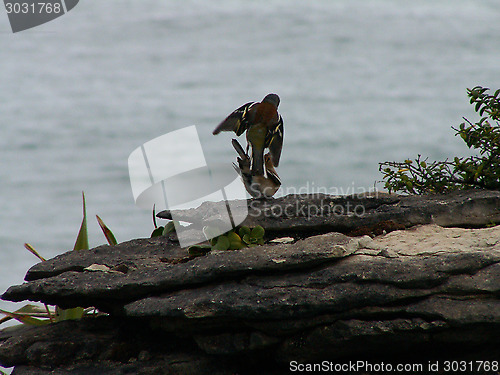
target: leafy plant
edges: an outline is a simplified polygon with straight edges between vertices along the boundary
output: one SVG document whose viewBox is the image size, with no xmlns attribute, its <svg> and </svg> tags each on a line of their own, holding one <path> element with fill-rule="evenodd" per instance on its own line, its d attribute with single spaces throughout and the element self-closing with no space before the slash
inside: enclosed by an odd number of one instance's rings
<svg viewBox="0 0 500 375">
<path fill-rule="evenodd" d="M 15 319 L 19 321 L 24 324 L 38 326 L 47 324 L 51 321 L 53 321 L 53 317 L 56 311 L 50 311 L 45 304 L 45 308 L 34 305 L 28 304 L 13 312 L 6 311 L 0 309 L 0 313 L 4 314 L 6 316 L 0 320 L 0 324 L 11 319 Z M 38 319 L 40 318 L 50 318 L 48 319 Z"/>
<path fill-rule="evenodd" d="M 492 95 L 488 94 L 488 88 L 477 86 L 472 89 L 467 89 L 467 93 L 470 99 L 470 103 L 475 105 L 475 111 L 482 117 L 475 124 L 464 118 L 464 122 L 457 128 L 451 128 L 456 131 L 455 135 L 459 135 L 470 149 L 476 149 L 480 155 L 463 158 L 455 157 L 451 160 L 429 162 L 420 155 L 415 159 L 402 162 L 388 162 L 380 163 L 379 168 L 385 180 L 385 186 L 390 192 L 394 191 L 412 194 L 437 193 L 443 193 L 459 189 L 481 188 L 492 189 L 500 189 L 500 88 Z"/>
<path fill-rule="evenodd" d="M 86 205 L 84 193 L 82 191 L 83 209 L 83 217 L 74 247 L 72 251 L 89 250 L 89 245 L 87 225 Z M 79 319 L 83 316 L 84 312 L 83 308 L 79 307 L 68 309 L 62 309 L 56 305 L 56 321 L 63 320 L 70 320 Z"/>
<path fill-rule="evenodd" d="M 11 319 L 15 319 L 24 324 L 33 325 L 44 325 L 48 323 L 81 318 L 85 315 L 95 312 L 95 308 L 89 308 L 85 309 L 81 307 L 66 309 L 62 309 L 56 305 L 54 309 L 50 309 L 45 303 L 43 307 L 28 304 L 13 312 L 2 310 L 0 311 L 5 317 L 0 320 L 0 324 Z M 85 196 L 82 191 L 83 209 L 83 219 L 73 249 L 74 251 L 89 250 L 86 209 Z M 100 217 L 96 215 L 97 220 L 110 246 L 114 246 L 117 242 L 115 237 L 111 231 L 104 223 Z M 29 244 L 25 242 L 24 247 L 42 261 L 47 260 L 42 256 Z"/>
<path fill-rule="evenodd" d="M 207 254 L 210 250 L 218 250 L 222 251 L 231 250 L 239 250 L 247 247 L 251 247 L 264 244 L 264 237 L 265 231 L 262 226 L 257 226 L 252 229 L 246 226 L 239 227 L 238 233 L 232 230 L 222 235 L 216 236 L 215 233 L 221 233 L 213 228 L 207 227 L 204 228 L 204 233 L 206 237 L 210 239 L 208 244 L 195 245 L 188 248 L 189 256 L 199 256 Z"/>
<path fill-rule="evenodd" d="M 156 217 L 155 206 L 153 206 L 153 210 L 152 214 L 154 229 L 152 233 L 151 234 L 150 238 L 169 235 L 171 233 L 175 233 L 175 226 L 180 224 L 179 223 L 173 220 L 168 222 L 165 226 L 158 226 L 156 221 Z"/>
<path fill-rule="evenodd" d="M 101 218 L 97 215 L 96 214 L 96 218 L 100 227 L 104 234 L 107 241 L 110 246 L 113 246 L 117 244 L 117 241 L 114 235 L 110 229 L 106 226 Z"/>
<path fill-rule="evenodd" d="M 156 227 L 153 231 L 151 235 L 151 238 L 161 236 L 166 236 L 171 233 L 175 233 L 175 224 L 177 224 L 173 221 L 171 221 L 164 226 L 162 226 Z"/>
<path fill-rule="evenodd" d="M 264 237 L 265 231 L 263 227 L 259 225 L 252 229 L 245 226 L 241 227 L 239 231 L 240 236 L 241 236 L 243 241 L 247 246 L 251 247 L 264 244 Z"/>
</svg>

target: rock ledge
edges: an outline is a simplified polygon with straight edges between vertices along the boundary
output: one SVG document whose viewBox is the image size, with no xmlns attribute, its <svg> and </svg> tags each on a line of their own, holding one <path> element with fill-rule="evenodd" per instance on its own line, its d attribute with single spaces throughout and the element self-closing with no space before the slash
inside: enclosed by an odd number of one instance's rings
<svg viewBox="0 0 500 375">
<path fill-rule="evenodd" d="M 268 244 L 238 251 L 212 252 L 205 256 L 185 261 L 186 253 L 172 238 L 137 239 L 112 246 L 100 246 L 88 251 L 69 252 L 32 267 L 26 275 L 27 283 L 9 288 L 1 298 L 12 301 L 39 301 L 64 307 L 96 307 L 109 316 L 64 322 L 42 327 L 21 327 L 0 331 L 0 365 L 16 366 L 15 374 L 102 374 L 119 373 L 156 374 L 252 374 L 263 370 L 259 364 L 266 363 L 266 373 L 286 373 L 292 360 L 301 363 L 353 360 L 384 360 L 394 363 L 440 359 L 498 360 L 500 354 L 500 227 L 474 228 L 500 221 L 500 194 L 496 192 L 471 191 L 442 196 L 416 197 L 321 197 L 341 204 L 353 199 L 367 207 L 365 218 L 318 215 L 310 220 L 288 216 L 286 225 L 274 218 L 250 219 L 264 226 L 270 239 L 286 233 L 294 238 L 294 243 Z M 90 271 L 88 267 L 95 264 L 107 266 L 108 271 Z M 275 203 L 286 203 L 296 198 L 285 197 Z M 304 197 L 300 204 L 313 204 Z"/>
</svg>

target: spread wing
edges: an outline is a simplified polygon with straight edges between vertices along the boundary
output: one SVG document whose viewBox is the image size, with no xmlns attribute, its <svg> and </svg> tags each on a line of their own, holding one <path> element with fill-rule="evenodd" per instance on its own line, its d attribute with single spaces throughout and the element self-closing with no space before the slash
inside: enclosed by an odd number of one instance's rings
<svg viewBox="0 0 500 375">
<path fill-rule="evenodd" d="M 281 154 L 283 142 L 284 132 L 284 126 L 282 117 L 279 114 L 279 120 L 272 132 L 270 132 L 269 146 L 268 146 L 270 153 L 272 163 L 276 167 L 278 167 Z"/>
<path fill-rule="evenodd" d="M 255 102 L 250 102 L 243 105 L 234 111 L 223 121 L 214 129 L 213 134 L 216 135 L 222 131 L 234 131 L 238 137 L 248 128 L 248 118 L 247 116 L 250 109 Z"/>
</svg>

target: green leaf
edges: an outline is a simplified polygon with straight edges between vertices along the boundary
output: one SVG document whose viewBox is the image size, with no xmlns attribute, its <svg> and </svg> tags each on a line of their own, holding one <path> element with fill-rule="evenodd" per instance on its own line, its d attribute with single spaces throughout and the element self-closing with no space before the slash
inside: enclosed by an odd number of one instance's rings
<svg viewBox="0 0 500 375">
<path fill-rule="evenodd" d="M 15 314 L 17 315 L 12 315 L 12 319 L 14 319 L 24 324 L 32 326 L 41 326 L 46 325 L 50 323 L 50 319 L 41 319 L 35 318 L 28 316 L 19 315 Z"/>
<path fill-rule="evenodd" d="M 28 304 L 19 309 L 14 312 L 10 312 L 5 310 L 0 309 L 0 313 L 4 314 L 8 318 L 4 318 L 0 320 L 0 324 L 10 319 L 14 319 L 24 324 L 36 326 L 41 326 L 50 323 L 49 315 L 46 311 L 41 308 L 37 306 Z M 46 319 L 39 319 L 39 317 L 46 317 Z"/>
<path fill-rule="evenodd" d="M 109 245 L 113 246 L 117 244 L 117 241 L 114 235 L 111 230 L 107 227 L 101 218 L 97 215 L 96 216 L 97 220 L 99 225 L 105 236 L 107 240 Z"/>
<path fill-rule="evenodd" d="M 24 245 L 25 248 L 37 257 L 42 261 L 43 261 L 47 260 L 39 254 L 30 244 L 26 243 Z"/>
<path fill-rule="evenodd" d="M 227 236 L 218 236 L 216 244 L 211 248 L 214 250 L 224 250 L 222 251 L 228 250 L 230 246 L 230 242 Z"/>
<path fill-rule="evenodd" d="M 229 249 L 239 250 L 245 247 L 240 236 L 232 231 L 228 233 L 227 236 L 230 242 L 230 246 Z"/>
<path fill-rule="evenodd" d="M 175 234 L 175 225 L 174 221 L 171 221 L 166 224 L 162 233 L 163 236 L 167 236 L 169 234 L 174 232 Z"/>
<path fill-rule="evenodd" d="M 242 238 L 243 242 L 247 244 L 247 245 L 251 244 L 251 239 L 249 234 L 244 234 L 244 236 Z"/>
<path fill-rule="evenodd" d="M 56 307 L 56 321 L 77 320 L 78 320 L 82 318 L 84 314 L 84 310 L 82 307 L 78 307 L 67 309 L 63 309 L 57 306 Z"/>
<path fill-rule="evenodd" d="M 474 175 L 474 180 L 477 180 L 479 176 L 480 176 L 485 165 L 483 164 L 481 164 L 477 169 L 476 173 Z"/>
<path fill-rule="evenodd" d="M 87 228 L 86 212 L 86 208 L 85 197 L 84 192 L 82 192 L 83 206 L 83 217 L 79 232 L 74 246 L 73 250 L 85 250 L 89 249 L 88 233 Z"/>
<path fill-rule="evenodd" d="M 242 226 L 239 230 L 239 235 L 242 239 L 246 234 L 250 235 L 251 231 L 249 227 L 247 226 Z"/>
<path fill-rule="evenodd" d="M 252 229 L 251 233 L 251 237 L 256 239 L 260 239 L 264 237 L 265 231 L 263 227 L 259 225 Z"/>
<path fill-rule="evenodd" d="M 153 204 L 152 215 L 154 227 L 155 229 L 158 228 L 157 224 L 156 219 L 155 204 Z"/>
<path fill-rule="evenodd" d="M 238 243 L 232 244 L 231 245 L 230 249 L 235 250 L 239 250 L 243 249 L 247 247 L 243 242 L 242 242 Z"/>
<path fill-rule="evenodd" d="M 160 227 L 155 228 L 151 234 L 150 238 L 162 236 L 163 235 L 164 227 L 160 226 Z"/>
</svg>

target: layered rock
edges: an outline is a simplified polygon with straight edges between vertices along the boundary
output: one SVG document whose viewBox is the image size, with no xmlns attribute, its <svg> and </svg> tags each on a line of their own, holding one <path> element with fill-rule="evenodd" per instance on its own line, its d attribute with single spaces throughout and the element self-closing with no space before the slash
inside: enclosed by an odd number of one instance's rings
<svg viewBox="0 0 500 375">
<path fill-rule="evenodd" d="M 500 220 L 500 193 L 473 191 L 445 196 L 415 197 L 347 197 L 343 198 L 323 197 L 344 205 L 353 200 L 366 206 L 365 217 L 320 213 L 309 221 L 300 215 L 288 217 L 288 228 L 271 216 L 251 217 L 249 225 L 262 224 L 269 239 L 282 235 L 293 236 L 293 243 L 272 243 L 236 251 L 210 252 L 205 256 L 193 258 L 170 237 L 131 240 L 114 246 L 101 246 L 87 251 L 69 252 L 32 267 L 26 276 L 27 283 L 10 288 L 1 298 L 13 301 L 32 300 L 67 307 L 95 307 L 109 316 L 60 323 L 42 327 L 0 332 L 0 364 L 15 365 L 17 374 L 41 373 L 55 369 L 62 374 L 96 373 L 160 373 L 221 374 L 262 372 L 265 363 L 266 373 L 285 373 L 293 360 L 299 363 L 354 360 L 419 361 L 427 363 L 431 358 L 486 360 L 499 359 L 500 352 L 500 227 L 471 228 Z M 275 199 L 276 204 L 288 204 L 296 198 Z M 343 233 L 356 232 L 372 234 L 352 237 Z M 470 228 L 444 228 L 443 224 L 466 226 Z M 316 201 L 304 199 L 299 203 L 311 206 Z"/>
</svg>

